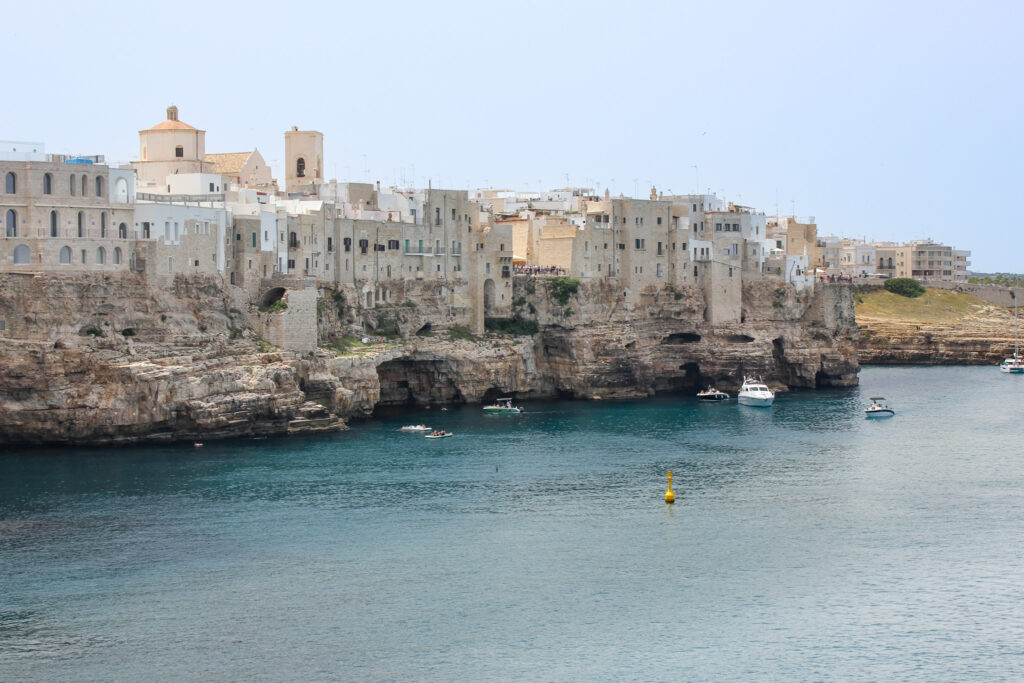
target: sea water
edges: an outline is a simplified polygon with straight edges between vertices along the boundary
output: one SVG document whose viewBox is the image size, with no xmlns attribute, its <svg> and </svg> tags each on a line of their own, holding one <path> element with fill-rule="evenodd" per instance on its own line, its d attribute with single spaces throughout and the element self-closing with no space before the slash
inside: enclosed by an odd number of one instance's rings
<svg viewBox="0 0 1024 683">
<path fill-rule="evenodd" d="M 859 389 L 782 393 L 771 408 L 699 403 L 688 395 L 619 402 L 528 402 L 522 415 L 482 415 L 480 405 L 391 413 L 333 435 L 110 449 L 11 450 L 0 455 L 0 680 L 525 680 L 1020 680 L 1024 671 L 1024 378 L 982 368 L 864 368 Z M 865 420 L 866 397 L 884 394 L 897 412 L 893 419 Z M 451 439 L 429 440 L 396 428 L 419 421 L 455 433 Z M 666 471 L 674 471 L 675 505 L 665 505 Z"/>
</svg>

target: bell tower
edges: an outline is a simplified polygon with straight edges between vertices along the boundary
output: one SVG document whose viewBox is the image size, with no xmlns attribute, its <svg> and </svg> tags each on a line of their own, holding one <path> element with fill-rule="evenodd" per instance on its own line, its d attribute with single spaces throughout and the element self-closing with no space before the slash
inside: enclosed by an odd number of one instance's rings
<svg viewBox="0 0 1024 683">
<path fill-rule="evenodd" d="M 285 186 L 286 192 L 301 192 L 313 195 L 319 191 L 319 185 L 325 181 L 323 171 L 323 134 L 317 131 L 300 131 L 294 125 L 285 135 L 285 157 L 286 161 Z"/>
</svg>

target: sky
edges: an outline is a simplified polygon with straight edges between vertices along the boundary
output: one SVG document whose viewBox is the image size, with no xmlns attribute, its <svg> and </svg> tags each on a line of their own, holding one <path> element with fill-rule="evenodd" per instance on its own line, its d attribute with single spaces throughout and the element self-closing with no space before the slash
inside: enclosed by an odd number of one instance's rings
<svg viewBox="0 0 1024 683">
<path fill-rule="evenodd" d="M 770 214 L 815 216 L 820 234 L 897 241 L 929 238 L 972 251 L 972 271 L 1024 273 L 1024 231 L 990 213 L 1015 201 L 1021 186 L 1021 113 L 1024 96 L 1024 3 L 1016 2 L 649 2 L 457 2 L 203 3 L 182 0 L 172 3 L 5 3 L 5 107 L 0 114 L 0 139 L 43 142 L 51 153 L 104 154 L 111 163 L 138 159 L 138 131 L 160 122 L 173 102 L 182 120 L 206 131 L 207 152 L 238 152 L 257 148 L 283 180 L 284 131 L 296 126 L 325 133 L 324 173 L 339 180 L 456 188 L 552 189 L 571 185 L 647 198 L 652 185 L 665 194 L 709 191 Z"/>
</svg>

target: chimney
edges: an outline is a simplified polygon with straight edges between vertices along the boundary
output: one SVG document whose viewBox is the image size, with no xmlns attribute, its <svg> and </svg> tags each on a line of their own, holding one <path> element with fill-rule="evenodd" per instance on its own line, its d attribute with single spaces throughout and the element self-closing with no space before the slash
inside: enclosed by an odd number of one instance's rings
<svg viewBox="0 0 1024 683">
<path fill-rule="evenodd" d="M 167 116 L 167 120 L 178 121 L 178 108 L 172 104 L 167 108 L 166 112 Z"/>
</svg>

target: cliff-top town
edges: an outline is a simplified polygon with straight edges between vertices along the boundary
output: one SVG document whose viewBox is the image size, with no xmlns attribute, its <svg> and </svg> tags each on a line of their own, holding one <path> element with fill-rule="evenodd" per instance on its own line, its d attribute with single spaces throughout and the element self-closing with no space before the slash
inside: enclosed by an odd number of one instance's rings
<svg viewBox="0 0 1024 683">
<path fill-rule="evenodd" d="M 966 281 L 969 252 L 926 240 L 901 244 L 819 236 L 814 218 L 774 217 L 711 194 L 665 196 L 652 187 L 648 199 L 598 195 L 583 187 L 536 192 L 493 190 L 408 189 L 325 179 L 322 133 L 294 128 L 285 133 L 285 175 L 283 192 L 259 151 L 207 154 L 204 131 L 180 120 L 177 108 L 170 106 L 163 121 L 139 132 L 139 159 L 129 166 L 109 167 L 102 156 L 48 155 L 41 143 L 0 142 L 0 174 L 4 179 L 0 202 L 0 272 L 135 272 L 154 285 L 170 284 L 178 275 L 218 275 L 242 291 L 251 303 L 267 307 L 286 292 L 294 315 L 315 307 L 317 284 L 327 283 L 350 292 L 361 307 L 415 300 L 416 281 L 441 285 L 452 322 L 480 333 L 486 319 L 512 315 L 512 276 L 519 272 L 553 273 L 583 280 L 608 280 L 621 289 L 624 302 L 647 288 L 698 286 L 704 293 L 708 323 L 740 321 L 744 281 L 771 278 L 805 290 L 819 281 L 863 277 L 912 277 L 923 280 Z M 283 348 L 303 351 L 316 347 L 316 330 L 288 323 L 267 335 Z"/>
</svg>

